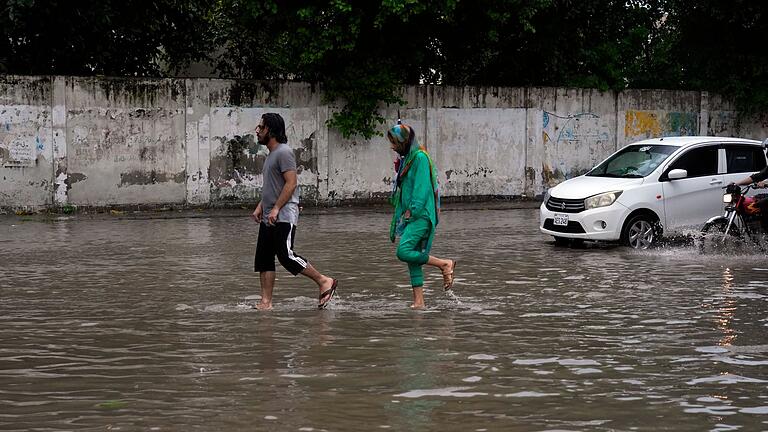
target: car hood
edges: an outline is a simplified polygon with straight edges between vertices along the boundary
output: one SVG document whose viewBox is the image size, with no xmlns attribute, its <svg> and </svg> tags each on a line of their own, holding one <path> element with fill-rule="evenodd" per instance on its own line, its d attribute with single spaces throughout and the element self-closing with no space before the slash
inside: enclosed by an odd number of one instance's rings
<svg viewBox="0 0 768 432">
<path fill-rule="evenodd" d="M 579 176 L 565 181 L 549 190 L 550 195 L 557 198 L 570 199 L 583 199 L 597 194 L 624 189 L 631 186 L 642 184 L 644 180 L 643 178 L 619 178 Z"/>
</svg>

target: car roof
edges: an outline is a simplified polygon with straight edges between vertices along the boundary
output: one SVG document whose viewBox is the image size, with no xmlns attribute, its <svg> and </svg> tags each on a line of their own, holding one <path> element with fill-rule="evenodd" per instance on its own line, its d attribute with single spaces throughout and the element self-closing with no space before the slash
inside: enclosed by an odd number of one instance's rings
<svg viewBox="0 0 768 432">
<path fill-rule="evenodd" d="M 630 143 L 629 145 L 668 145 L 681 147 L 685 147 L 693 145 L 714 142 L 724 142 L 742 144 L 761 144 L 761 141 L 740 138 L 728 137 L 702 136 L 678 136 L 676 137 L 665 137 L 649 139 Z"/>
</svg>

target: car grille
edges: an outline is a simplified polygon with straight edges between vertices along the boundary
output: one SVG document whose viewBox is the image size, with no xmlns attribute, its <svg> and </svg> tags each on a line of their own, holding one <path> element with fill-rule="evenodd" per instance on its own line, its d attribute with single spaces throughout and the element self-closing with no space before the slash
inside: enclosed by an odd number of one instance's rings
<svg viewBox="0 0 768 432">
<path fill-rule="evenodd" d="M 560 212 L 565 213 L 577 213 L 581 212 L 585 210 L 584 201 L 583 199 L 565 199 L 550 197 L 546 204 L 546 208 L 552 211 Z"/>
<path fill-rule="evenodd" d="M 568 226 L 554 225 L 554 220 L 550 218 L 544 220 L 543 228 L 551 231 L 576 234 L 585 233 L 585 231 L 580 223 L 575 221 L 569 221 Z"/>
</svg>

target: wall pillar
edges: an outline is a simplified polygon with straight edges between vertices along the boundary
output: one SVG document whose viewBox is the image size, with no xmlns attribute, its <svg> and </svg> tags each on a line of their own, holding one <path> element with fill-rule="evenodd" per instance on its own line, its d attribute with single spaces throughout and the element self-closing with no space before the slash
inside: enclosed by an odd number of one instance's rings
<svg viewBox="0 0 768 432">
<path fill-rule="evenodd" d="M 210 95 L 209 80 L 197 79 L 185 79 L 186 97 L 185 129 L 186 133 L 185 145 L 186 173 L 186 204 L 197 205 L 205 205 L 210 203 L 209 169 L 210 165 Z"/>
<path fill-rule="evenodd" d="M 67 124 L 66 119 L 67 115 L 66 96 L 66 78 L 58 76 L 53 78 L 52 87 L 52 135 L 51 139 L 53 155 L 53 203 L 55 207 L 62 207 L 68 205 L 68 191 L 69 187 L 67 163 Z"/>
<path fill-rule="evenodd" d="M 709 130 L 709 93 L 703 90 L 700 94 L 699 126 L 698 134 L 701 136 L 709 135 L 708 128 Z"/>
</svg>

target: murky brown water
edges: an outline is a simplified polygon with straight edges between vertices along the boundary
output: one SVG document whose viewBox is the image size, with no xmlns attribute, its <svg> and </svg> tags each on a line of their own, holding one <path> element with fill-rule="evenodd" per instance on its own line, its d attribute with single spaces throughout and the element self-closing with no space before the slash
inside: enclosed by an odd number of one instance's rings
<svg viewBox="0 0 768 432">
<path fill-rule="evenodd" d="M 429 431 L 544 430 L 768 430 L 768 256 L 702 257 L 692 249 L 672 248 L 639 253 L 616 247 L 559 249 L 537 231 L 538 212 L 530 210 L 445 211 L 433 252 L 459 260 L 455 300 L 441 293 L 439 272 L 428 272 L 427 312 L 411 312 L 406 306 L 410 300 L 406 267 L 395 260 L 387 235 L 388 214 L 368 212 L 339 212 L 301 217 L 296 249 L 323 271 L 340 279 L 340 298 L 328 311 L 316 311 L 315 287 L 307 280 L 279 272 L 275 310 L 264 314 L 244 306 L 258 295 L 258 279 L 251 271 L 256 227 L 247 217 L 155 220 L 68 220 L 47 222 L 0 219 L 0 430 L 298 430 L 425 430 Z"/>
</svg>

